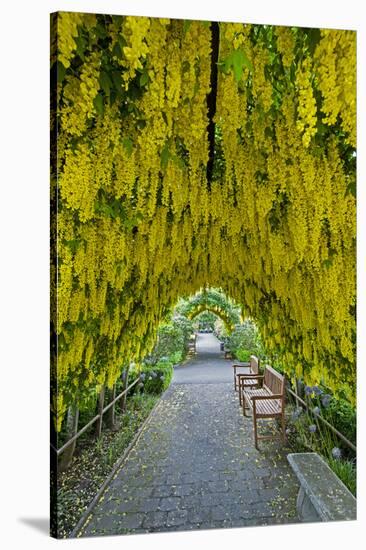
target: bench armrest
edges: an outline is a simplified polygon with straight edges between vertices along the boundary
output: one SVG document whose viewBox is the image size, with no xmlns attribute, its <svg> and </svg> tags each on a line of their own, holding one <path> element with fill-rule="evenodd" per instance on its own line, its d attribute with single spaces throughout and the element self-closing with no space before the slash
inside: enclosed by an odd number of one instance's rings
<svg viewBox="0 0 366 550">
<path fill-rule="evenodd" d="M 247 373 L 237 373 L 236 375 L 239 379 L 242 378 L 259 379 L 263 379 L 264 377 L 264 375 L 260 375 Z"/>
<path fill-rule="evenodd" d="M 234 364 L 233 363 L 232 368 L 238 368 L 243 367 L 247 368 L 250 367 L 250 362 L 243 362 L 245 363 L 240 365 L 236 364 Z"/>
</svg>

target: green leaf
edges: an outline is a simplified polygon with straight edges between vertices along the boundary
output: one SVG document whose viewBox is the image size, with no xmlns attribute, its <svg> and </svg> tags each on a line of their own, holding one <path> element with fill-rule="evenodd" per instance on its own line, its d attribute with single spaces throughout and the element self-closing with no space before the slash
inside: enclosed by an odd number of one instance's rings
<svg viewBox="0 0 366 550">
<path fill-rule="evenodd" d="M 131 218 L 124 219 L 123 222 L 124 226 L 128 229 L 131 230 L 138 225 L 141 220 L 143 219 L 143 215 L 139 213 L 138 213 Z"/>
<path fill-rule="evenodd" d="M 110 90 L 113 86 L 113 83 L 108 73 L 107 72 L 102 70 L 99 79 L 100 85 L 104 92 L 107 97 L 110 95 Z"/>
<path fill-rule="evenodd" d="M 118 59 L 122 59 L 122 50 L 120 45 L 119 42 L 116 42 L 114 46 L 112 51 L 112 55 L 117 57 Z"/>
<path fill-rule="evenodd" d="M 98 115 L 103 116 L 104 112 L 104 101 L 103 97 L 99 92 L 96 97 L 93 99 L 93 103 Z"/>
<path fill-rule="evenodd" d="M 64 242 L 70 249 L 73 254 L 75 254 L 81 243 L 81 239 L 75 239 L 71 240 L 64 240 Z"/>
<path fill-rule="evenodd" d="M 85 57 L 84 53 L 87 45 L 87 42 L 83 36 L 78 35 L 78 36 L 74 38 L 74 40 L 77 46 L 76 49 L 77 54 L 78 54 L 82 61 L 85 61 Z"/>
<path fill-rule="evenodd" d="M 248 68 L 248 70 L 252 72 L 253 71 L 253 67 L 251 62 L 247 57 L 244 51 L 242 50 L 235 50 L 233 55 L 234 57 L 233 61 L 234 71 L 237 81 L 241 79 L 243 68 L 244 66 Z"/>
<path fill-rule="evenodd" d="M 346 195 L 351 194 L 355 199 L 357 194 L 356 187 L 356 180 L 352 180 L 348 185 L 346 191 Z"/>
<path fill-rule="evenodd" d="M 122 143 L 125 148 L 127 152 L 128 156 L 131 156 L 133 149 L 133 143 L 131 139 L 127 137 L 122 140 Z"/>
<path fill-rule="evenodd" d="M 241 80 L 243 72 L 244 67 L 247 67 L 249 71 L 253 72 L 253 67 L 251 62 L 248 58 L 245 53 L 241 48 L 237 50 L 233 50 L 227 58 L 219 62 L 218 65 L 221 71 L 228 73 L 232 69 L 234 73 L 235 80 L 238 82 Z"/>
<path fill-rule="evenodd" d="M 162 150 L 161 155 L 161 166 L 164 170 L 167 168 L 168 162 L 170 158 L 170 153 L 168 144 L 165 144 L 165 145 Z"/>
<path fill-rule="evenodd" d="M 184 36 L 188 31 L 191 25 L 192 21 L 190 20 L 184 20 L 183 26 L 183 30 Z"/>
<path fill-rule="evenodd" d="M 78 137 L 74 136 L 70 141 L 70 147 L 73 153 L 77 150 L 80 139 Z"/>
<path fill-rule="evenodd" d="M 107 31 L 104 25 L 100 22 L 98 22 L 95 28 L 95 32 L 98 37 L 102 39 L 106 38 L 108 35 Z"/>
<path fill-rule="evenodd" d="M 125 39 L 122 34 L 119 34 L 118 37 L 118 41 L 123 52 L 123 48 L 127 45 L 127 43 Z"/>
<path fill-rule="evenodd" d="M 119 15 L 112 15 L 111 17 L 113 22 L 118 26 L 120 26 L 122 24 L 123 20 L 123 16 Z"/>
<path fill-rule="evenodd" d="M 180 157 L 176 155 L 172 155 L 171 157 L 172 161 L 176 163 L 179 167 L 180 169 L 184 169 L 186 167 L 183 159 Z"/>
<path fill-rule="evenodd" d="M 118 71 L 113 71 L 111 74 L 115 90 L 119 95 L 122 91 L 122 80 L 121 73 Z"/>
<path fill-rule="evenodd" d="M 140 87 L 142 87 L 146 85 L 149 81 L 149 76 L 147 70 L 144 70 L 140 77 L 140 82 L 139 80 Z"/>
<path fill-rule="evenodd" d="M 58 60 L 57 63 L 57 80 L 60 84 L 64 80 L 66 72 L 66 70 L 61 61 Z"/>
<path fill-rule="evenodd" d="M 337 251 L 334 249 L 330 248 L 329 251 L 329 257 L 332 258 L 337 254 Z"/>
<path fill-rule="evenodd" d="M 112 106 L 115 102 L 117 98 L 117 95 L 115 90 L 113 88 L 110 93 L 110 105 Z"/>
<path fill-rule="evenodd" d="M 308 37 L 309 51 L 311 55 L 313 55 L 315 51 L 316 46 L 319 42 L 321 37 L 320 29 L 316 28 L 310 28 L 307 33 Z"/>
<path fill-rule="evenodd" d="M 325 268 L 328 269 L 332 266 L 333 262 L 332 260 L 328 259 L 327 259 L 322 262 L 322 263 Z"/>
<path fill-rule="evenodd" d="M 189 61 L 185 60 L 184 62 L 183 60 L 182 66 L 182 70 L 184 74 L 186 72 L 189 71 L 190 67 L 190 65 Z"/>
</svg>

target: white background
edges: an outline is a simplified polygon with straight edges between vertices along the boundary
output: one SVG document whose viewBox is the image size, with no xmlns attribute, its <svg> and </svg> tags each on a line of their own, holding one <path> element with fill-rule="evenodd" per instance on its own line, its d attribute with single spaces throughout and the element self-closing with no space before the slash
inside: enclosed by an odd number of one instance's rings
<svg viewBox="0 0 366 550">
<path fill-rule="evenodd" d="M 44 549 L 56 546 L 86 548 L 167 548 L 200 547 L 207 544 L 215 548 L 239 546 L 247 548 L 256 546 L 286 549 L 299 548 L 359 548 L 366 516 L 365 445 L 365 291 L 365 163 L 366 47 L 365 18 L 361 2 L 328 0 L 235 2 L 231 0 L 206 2 L 190 0 L 170 3 L 166 0 L 142 1 L 91 0 L 27 1 L 14 0 L 1 6 L 0 93 L 1 168 L 0 191 L 0 311 L 1 421 L 0 545 L 4 548 Z M 63 10 L 276 24 L 358 29 L 358 103 L 359 107 L 358 220 L 359 228 L 358 251 L 358 323 L 359 354 L 358 363 L 358 405 L 359 427 L 358 458 L 358 522 L 279 526 L 166 534 L 159 534 L 62 541 L 51 540 L 47 534 L 49 470 L 48 453 L 48 310 L 49 306 L 48 257 L 48 233 L 49 171 L 48 167 L 49 45 L 49 12 Z"/>
</svg>

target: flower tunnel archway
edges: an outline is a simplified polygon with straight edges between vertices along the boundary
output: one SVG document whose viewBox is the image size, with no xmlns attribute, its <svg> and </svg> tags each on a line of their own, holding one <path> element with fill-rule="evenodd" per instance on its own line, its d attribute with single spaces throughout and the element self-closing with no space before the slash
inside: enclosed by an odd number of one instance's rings
<svg viewBox="0 0 366 550">
<path fill-rule="evenodd" d="M 199 315 L 204 312 L 211 312 L 222 320 L 225 326 L 229 333 L 235 328 L 231 321 L 230 317 L 226 314 L 226 312 L 217 307 L 213 306 L 206 307 L 202 305 L 203 306 L 197 306 L 195 310 L 194 310 L 188 314 L 188 319 L 192 320 Z"/>
<path fill-rule="evenodd" d="M 179 312 L 186 316 L 188 319 L 192 320 L 203 312 L 207 311 L 212 313 L 221 319 L 229 332 L 232 332 L 236 325 L 240 323 L 241 319 L 241 315 L 240 308 L 227 298 L 223 293 L 216 289 L 205 289 L 197 293 L 186 302 L 183 307 L 178 308 Z"/>
<path fill-rule="evenodd" d="M 345 390 L 350 399 L 355 399 L 355 63 L 355 32 L 253 25 L 70 13 L 60 13 L 54 21 L 57 39 L 52 45 L 52 74 L 56 91 L 52 99 L 52 131 L 57 133 L 57 150 L 52 153 L 51 199 L 57 215 L 51 225 L 52 253 L 52 368 L 53 412 L 58 430 L 68 405 L 93 386 L 113 385 L 127 361 L 139 362 L 152 347 L 159 322 L 180 297 L 209 286 L 221 288 L 256 320 L 268 348 L 280 359 L 290 376 L 302 376 L 310 385 L 323 381 L 336 392 Z"/>
</svg>

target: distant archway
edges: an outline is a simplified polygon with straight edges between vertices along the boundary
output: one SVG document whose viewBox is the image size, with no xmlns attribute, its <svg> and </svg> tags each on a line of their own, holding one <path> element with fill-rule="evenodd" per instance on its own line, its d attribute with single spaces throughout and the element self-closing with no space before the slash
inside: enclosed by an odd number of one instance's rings
<svg viewBox="0 0 366 550">
<path fill-rule="evenodd" d="M 182 313 L 192 320 L 205 311 L 211 312 L 220 318 L 224 323 L 228 331 L 231 333 L 235 326 L 241 322 L 241 312 L 240 307 L 236 305 L 231 301 L 221 292 L 215 289 L 209 289 L 198 293 L 190 299 L 188 303 L 180 309 Z"/>
</svg>

